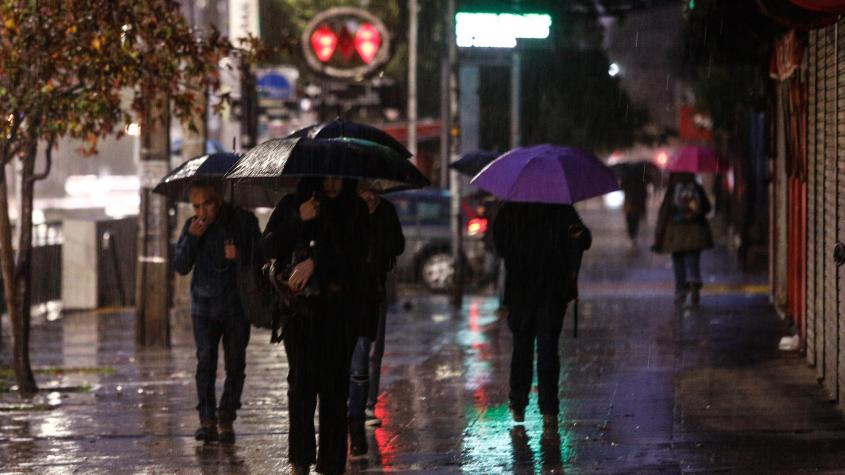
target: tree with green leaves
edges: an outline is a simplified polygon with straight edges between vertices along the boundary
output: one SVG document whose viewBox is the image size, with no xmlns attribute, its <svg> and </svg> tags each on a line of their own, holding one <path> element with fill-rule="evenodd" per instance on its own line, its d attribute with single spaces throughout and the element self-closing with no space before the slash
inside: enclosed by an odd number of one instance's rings
<svg viewBox="0 0 845 475">
<path fill-rule="evenodd" d="M 192 30 L 183 16 L 178 2 L 170 0 L 0 0 L 0 166 L 0 267 L 13 334 L 14 369 L 20 393 L 25 394 L 38 391 L 29 360 L 30 294 L 33 195 L 35 183 L 49 174 L 53 149 L 58 139 L 64 137 L 81 139 L 85 153 L 96 153 L 98 138 L 121 133 L 134 114 L 147 120 L 156 119 L 151 113 L 169 113 L 190 125 L 198 111 L 196 98 L 219 87 L 219 64 L 221 59 L 241 51 L 254 52 L 255 39 L 246 39 L 243 50 L 237 49 L 215 30 L 200 32 Z M 21 200 L 17 223 L 19 239 L 17 249 L 13 248 L 8 194 L 10 180 L 20 180 Z M 16 160 L 22 165 L 19 176 L 6 177 L 6 166 Z M 46 167 L 38 172 L 35 167 L 39 150 L 43 150 Z M 132 97 L 129 107 L 123 100 Z"/>
</svg>

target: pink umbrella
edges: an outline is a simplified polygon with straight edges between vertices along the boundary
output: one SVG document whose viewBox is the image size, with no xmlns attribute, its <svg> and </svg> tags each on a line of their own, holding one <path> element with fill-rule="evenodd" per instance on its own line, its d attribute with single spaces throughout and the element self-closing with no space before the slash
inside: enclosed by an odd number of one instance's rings
<svg viewBox="0 0 845 475">
<path fill-rule="evenodd" d="M 726 170 L 726 168 L 718 156 L 715 150 L 709 147 L 690 145 L 682 148 L 673 154 L 665 169 L 670 172 L 708 173 L 718 173 Z"/>
</svg>

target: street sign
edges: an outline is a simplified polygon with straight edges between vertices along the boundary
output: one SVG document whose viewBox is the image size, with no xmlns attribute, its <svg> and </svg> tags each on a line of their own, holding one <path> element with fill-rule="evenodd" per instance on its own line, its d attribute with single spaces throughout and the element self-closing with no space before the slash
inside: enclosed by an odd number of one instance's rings
<svg viewBox="0 0 845 475">
<path fill-rule="evenodd" d="M 529 13 L 522 14 L 502 13 L 460 12 L 455 15 L 456 46 L 464 47 L 515 48 L 517 44 L 517 39 L 543 39 L 549 36 L 552 20 L 549 14 Z"/>
<path fill-rule="evenodd" d="M 379 70 L 389 60 L 390 36 L 382 21 L 365 10 L 351 7 L 340 7 L 327 10 L 314 17 L 307 25 L 302 36 L 302 48 L 307 64 L 315 71 L 333 78 L 344 79 L 361 79 Z"/>
<path fill-rule="evenodd" d="M 261 69 L 256 72 L 258 99 L 285 100 L 292 99 L 295 95 L 296 81 L 298 77 L 298 71 L 293 68 L 270 68 L 266 69 Z"/>
</svg>

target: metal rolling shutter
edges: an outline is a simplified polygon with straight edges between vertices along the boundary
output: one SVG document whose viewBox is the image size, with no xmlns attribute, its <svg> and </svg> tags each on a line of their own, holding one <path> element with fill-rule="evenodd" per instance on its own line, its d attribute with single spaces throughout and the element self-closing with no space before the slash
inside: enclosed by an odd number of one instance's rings
<svg viewBox="0 0 845 475">
<path fill-rule="evenodd" d="M 806 273 L 807 277 L 806 288 L 806 304 L 805 317 L 807 322 L 806 347 L 806 358 L 809 364 L 816 365 L 822 356 L 821 347 L 821 339 L 817 339 L 817 315 L 815 297 L 816 283 L 815 266 L 816 248 L 815 244 L 816 214 L 816 167 L 816 113 L 817 87 L 816 52 L 817 48 L 816 31 L 810 31 L 809 45 L 807 53 L 808 73 L 807 154 L 807 178 L 808 182 L 807 191 L 807 226 Z"/>
<path fill-rule="evenodd" d="M 825 94 L 824 104 L 825 108 L 824 155 L 824 230 L 823 247 L 821 255 L 825 257 L 823 274 L 824 278 L 825 354 L 825 370 L 824 385 L 831 399 L 835 400 L 838 396 L 838 386 L 837 382 L 838 372 L 838 341 L 837 308 L 835 296 L 836 286 L 836 272 L 827 258 L 827 250 L 833 248 L 836 226 L 836 189 L 837 119 L 837 79 L 838 65 L 836 25 L 823 30 L 826 46 L 824 54 Z"/>
</svg>

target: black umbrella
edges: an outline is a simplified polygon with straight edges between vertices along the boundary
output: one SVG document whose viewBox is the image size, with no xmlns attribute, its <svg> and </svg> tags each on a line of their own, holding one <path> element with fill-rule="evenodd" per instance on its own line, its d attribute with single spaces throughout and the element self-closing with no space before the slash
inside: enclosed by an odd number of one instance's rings
<svg viewBox="0 0 845 475">
<path fill-rule="evenodd" d="M 238 186 L 231 182 L 223 180 L 223 175 L 240 159 L 238 155 L 231 153 L 215 153 L 196 157 L 186 161 L 165 176 L 152 191 L 174 200 L 188 202 L 187 193 L 191 185 L 200 180 L 218 188 L 225 200 L 246 207 L 273 207 L 281 197 L 280 193 L 260 187 Z"/>
<path fill-rule="evenodd" d="M 312 125 L 296 131 L 289 135 L 290 138 L 299 137 L 304 137 L 312 139 L 324 139 L 344 137 L 361 139 L 377 143 L 390 148 L 397 152 L 404 157 L 408 158 L 412 156 L 411 152 L 394 138 L 384 131 L 375 127 L 366 124 L 343 120 L 339 117 L 332 121 Z"/>
<path fill-rule="evenodd" d="M 466 154 L 458 160 L 448 166 L 465 175 L 472 176 L 476 175 L 485 167 L 499 156 L 497 153 L 485 151 L 475 151 Z"/>
<path fill-rule="evenodd" d="M 227 174 L 225 178 L 234 180 L 238 183 L 259 184 L 275 189 L 293 187 L 300 176 L 334 176 L 364 180 L 376 191 L 384 192 L 428 186 L 429 182 L 410 161 L 392 148 L 367 140 L 345 137 L 322 139 L 313 139 L 305 137 L 288 137 L 267 141 L 253 148 L 242 157 Z"/>
</svg>

